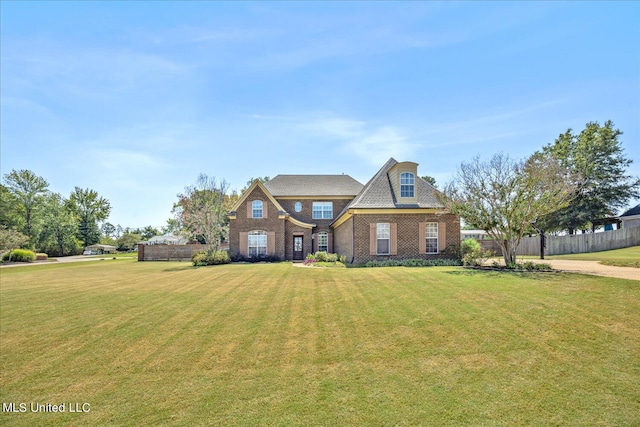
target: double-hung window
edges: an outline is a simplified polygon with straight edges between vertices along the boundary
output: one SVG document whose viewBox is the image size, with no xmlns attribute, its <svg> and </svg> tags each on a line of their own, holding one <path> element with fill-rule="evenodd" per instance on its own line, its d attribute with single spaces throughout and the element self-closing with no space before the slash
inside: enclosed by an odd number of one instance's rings
<svg viewBox="0 0 640 427">
<path fill-rule="evenodd" d="M 252 218 L 263 218 L 263 202 L 259 200 L 254 200 L 252 203 Z"/>
<path fill-rule="evenodd" d="M 312 219 L 333 219 L 333 202 L 313 202 L 312 207 Z"/>
<path fill-rule="evenodd" d="M 328 233 L 326 232 L 322 232 L 318 233 L 318 245 L 317 250 L 320 251 L 328 252 Z"/>
<path fill-rule="evenodd" d="M 401 194 L 401 197 L 405 197 L 410 198 L 414 197 L 415 191 L 414 192 L 415 184 L 415 177 L 413 173 L 405 172 L 401 174 L 400 182 L 401 186 L 400 190 Z"/>
<path fill-rule="evenodd" d="M 252 231 L 248 233 L 248 253 L 249 257 L 259 257 L 266 256 L 267 252 L 267 231 Z"/>
<path fill-rule="evenodd" d="M 386 255 L 390 254 L 390 223 L 378 223 L 376 229 L 376 240 L 377 238 L 376 246 L 378 255 Z"/>
<path fill-rule="evenodd" d="M 425 223 L 426 247 L 426 253 L 438 253 L 438 223 Z"/>
</svg>

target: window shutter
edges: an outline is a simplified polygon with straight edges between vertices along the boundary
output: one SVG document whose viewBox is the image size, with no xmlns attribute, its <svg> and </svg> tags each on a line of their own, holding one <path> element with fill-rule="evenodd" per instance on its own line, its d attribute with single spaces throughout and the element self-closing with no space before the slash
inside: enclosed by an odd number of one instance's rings
<svg viewBox="0 0 640 427">
<path fill-rule="evenodd" d="M 247 200 L 247 218 L 251 218 L 253 217 L 252 212 L 252 202 Z"/>
<path fill-rule="evenodd" d="M 446 223 L 442 222 L 438 224 L 438 248 L 439 252 L 442 252 L 446 247 Z"/>
<path fill-rule="evenodd" d="M 419 223 L 419 253 L 422 254 L 426 254 L 426 223 Z"/>
<path fill-rule="evenodd" d="M 316 253 L 318 250 L 318 235 L 319 234 L 316 233 L 312 234 L 312 239 L 313 243 L 312 248 L 313 253 Z"/>
<path fill-rule="evenodd" d="M 333 233 L 329 232 L 328 235 L 328 253 L 333 253 Z"/>
<path fill-rule="evenodd" d="M 263 218 L 267 218 L 268 216 L 268 204 L 267 202 L 263 202 Z"/>
<path fill-rule="evenodd" d="M 376 255 L 377 253 L 377 224 L 375 223 L 371 223 L 370 226 L 370 255 Z"/>
<path fill-rule="evenodd" d="M 397 223 L 390 223 L 390 255 L 397 255 Z"/>
<path fill-rule="evenodd" d="M 267 255 L 275 255 L 275 232 L 267 232 Z"/>
<path fill-rule="evenodd" d="M 248 256 L 248 233 L 246 232 L 240 232 L 239 235 L 239 247 L 240 255 L 244 256 Z"/>
</svg>

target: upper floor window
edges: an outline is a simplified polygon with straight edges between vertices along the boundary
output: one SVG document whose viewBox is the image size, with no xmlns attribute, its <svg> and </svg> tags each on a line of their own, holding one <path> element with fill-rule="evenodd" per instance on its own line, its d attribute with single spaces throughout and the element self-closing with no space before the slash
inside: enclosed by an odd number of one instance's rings
<svg viewBox="0 0 640 427">
<path fill-rule="evenodd" d="M 302 210 L 302 203 L 298 201 L 299 202 L 295 202 L 294 208 L 295 212 L 301 212 Z"/>
<path fill-rule="evenodd" d="M 414 197 L 415 191 L 414 193 L 415 182 L 415 178 L 413 173 L 405 172 L 401 174 L 400 182 L 401 186 L 400 191 L 401 192 L 400 196 L 409 198 Z"/>
<path fill-rule="evenodd" d="M 377 254 L 384 255 L 388 255 L 390 252 L 390 223 L 378 223 L 376 226 L 376 235 L 377 243 L 376 241 Z"/>
<path fill-rule="evenodd" d="M 333 219 L 333 202 L 313 202 L 312 209 L 312 219 Z"/>
<path fill-rule="evenodd" d="M 252 203 L 252 218 L 263 218 L 263 202 L 259 200 L 254 200 Z"/>
<path fill-rule="evenodd" d="M 318 233 L 318 249 L 316 250 L 321 251 L 328 252 L 328 233 L 326 232 L 322 232 Z"/>
</svg>

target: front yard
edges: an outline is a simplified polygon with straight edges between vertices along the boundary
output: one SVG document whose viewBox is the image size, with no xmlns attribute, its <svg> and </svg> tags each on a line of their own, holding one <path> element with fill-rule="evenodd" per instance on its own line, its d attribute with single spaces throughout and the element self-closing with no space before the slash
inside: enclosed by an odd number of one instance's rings
<svg viewBox="0 0 640 427">
<path fill-rule="evenodd" d="M 3 269 L 0 273 L 0 396 L 3 403 L 0 425 L 21 425 L 306 425 L 638 425 L 640 415 L 640 282 L 581 275 L 471 271 L 453 267 L 348 269 L 295 268 L 289 264 L 235 265 L 195 268 L 186 263 L 162 263 L 107 260 L 92 262 Z M 65 412 L 30 412 L 30 403 L 65 405 Z M 24 413 L 8 411 L 9 403 L 28 405 Z M 89 412 L 69 412 L 77 402 Z"/>
</svg>

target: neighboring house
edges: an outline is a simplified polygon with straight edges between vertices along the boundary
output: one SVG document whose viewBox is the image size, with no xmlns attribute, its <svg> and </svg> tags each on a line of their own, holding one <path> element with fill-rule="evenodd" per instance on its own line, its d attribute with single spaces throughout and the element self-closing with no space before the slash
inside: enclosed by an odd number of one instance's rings
<svg viewBox="0 0 640 427">
<path fill-rule="evenodd" d="M 170 234 L 164 234 L 166 235 L 152 237 L 146 244 L 151 245 L 161 244 L 180 245 L 184 245 L 188 243 L 188 240 L 182 237 L 177 236 Z"/>
<path fill-rule="evenodd" d="M 619 217 L 622 223 L 622 228 L 627 228 L 640 227 L 640 204 L 625 212 L 621 215 Z"/>
<path fill-rule="evenodd" d="M 467 230 L 463 229 L 462 231 L 461 229 L 461 240 L 472 239 L 470 238 L 477 240 L 484 240 L 491 239 L 491 238 L 485 230 Z"/>
<path fill-rule="evenodd" d="M 231 254 L 249 257 L 273 256 L 289 260 L 303 260 L 310 252 L 325 251 L 346 256 L 348 262 L 359 263 L 376 260 L 443 257 L 443 249 L 460 243 L 460 217 L 445 212 L 443 206 L 436 198 L 437 190 L 418 176 L 416 163 L 390 159 L 367 184 L 363 185 L 348 175 L 279 175 L 264 184 L 255 180 L 236 203 L 230 213 L 229 249 Z"/>
</svg>

